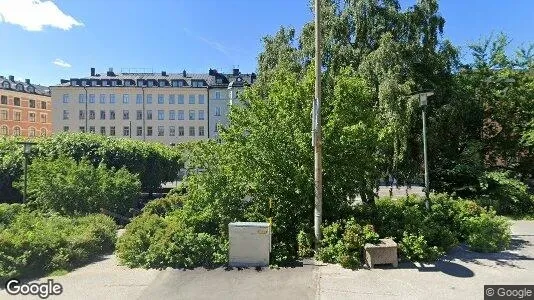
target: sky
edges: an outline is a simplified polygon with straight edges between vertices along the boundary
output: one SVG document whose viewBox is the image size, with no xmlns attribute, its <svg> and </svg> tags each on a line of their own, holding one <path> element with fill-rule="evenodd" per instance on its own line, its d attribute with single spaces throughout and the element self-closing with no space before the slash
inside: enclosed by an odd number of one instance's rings
<svg viewBox="0 0 534 300">
<path fill-rule="evenodd" d="M 13 75 L 19 79 L 30 78 L 33 83 L 48 85 L 58 84 L 61 79 L 89 76 L 90 67 L 95 67 L 98 73 L 104 73 L 110 66 L 116 71 L 130 69 L 175 72 L 206 73 L 210 67 L 227 73 L 236 66 L 244 73 L 255 72 L 257 64 L 257 57 L 262 49 L 262 37 L 274 34 L 282 26 L 293 26 L 299 33 L 305 23 L 313 19 L 308 0 L 93 0 L 0 0 L 0 75 Z M 443 38 L 448 39 L 463 50 L 465 60 L 470 60 L 466 46 L 494 33 L 505 32 L 512 40 L 511 49 L 534 42 L 534 0 L 511 0 L 507 1 L 489 0 L 441 0 L 440 13 L 446 20 Z M 400 0 L 403 9 L 413 5 L 416 0 Z"/>
</svg>

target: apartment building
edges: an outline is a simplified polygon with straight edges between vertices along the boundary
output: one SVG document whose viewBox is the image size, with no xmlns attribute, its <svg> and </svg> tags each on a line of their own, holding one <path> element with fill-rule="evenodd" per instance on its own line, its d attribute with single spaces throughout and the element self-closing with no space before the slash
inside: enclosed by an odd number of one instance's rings
<svg viewBox="0 0 534 300">
<path fill-rule="evenodd" d="M 32 84 L 28 78 L 24 82 L 16 81 L 13 76 L 4 77 L 0 75 L 0 136 L 23 136 L 27 137 L 46 136 L 52 133 L 51 116 L 51 98 L 49 88 L 39 85 Z"/>
<path fill-rule="evenodd" d="M 172 144 L 195 140 L 201 140 L 210 138 L 211 129 L 216 129 L 209 124 L 220 120 L 212 118 L 211 114 L 226 112 L 230 103 L 227 100 L 229 80 L 225 75 L 212 70 L 207 74 L 190 74 L 185 71 L 178 73 L 168 73 L 164 71 L 160 73 L 116 73 L 111 69 L 104 74 L 96 74 L 95 69 L 91 67 L 91 76 L 83 78 L 73 78 L 69 80 L 62 80 L 60 85 L 51 86 L 52 101 L 55 103 L 52 115 L 53 127 L 56 132 L 88 132 L 106 135 Z M 217 102 L 221 107 L 219 111 L 210 110 L 210 94 L 222 96 L 211 89 L 224 91 L 224 101 Z M 227 124 L 222 119 L 219 124 Z"/>
</svg>

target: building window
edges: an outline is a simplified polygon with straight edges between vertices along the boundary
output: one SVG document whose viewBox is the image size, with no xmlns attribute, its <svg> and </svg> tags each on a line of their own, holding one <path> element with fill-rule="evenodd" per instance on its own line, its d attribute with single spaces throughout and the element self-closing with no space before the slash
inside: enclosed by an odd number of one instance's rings
<svg viewBox="0 0 534 300">
<path fill-rule="evenodd" d="M 45 101 L 41 101 L 41 109 L 47 109 L 47 103 Z"/>
<path fill-rule="evenodd" d="M 159 82 L 159 86 L 161 87 L 165 87 L 166 85 L 164 80 L 160 80 Z"/>
<path fill-rule="evenodd" d="M 204 110 L 199 110 L 198 113 L 198 120 L 204 120 Z"/>
<path fill-rule="evenodd" d="M 106 95 L 104 94 L 100 94 L 100 102 L 101 104 L 105 104 L 106 102 Z"/>
<path fill-rule="evenodd" d="M 1 110 L 0 113 L 0 119 L 3 120 L 8 120 L 8 111 L 6 110 Z"/>
<path fill-rule="evenodd" d="M 7 89 L 11 88 L 10 87 L 10 83 L 6 81 L 3 82 L 3 87 Z"/>
<path fill-rule="evenodd" d="M 63 126 L 63 130 L 64 132 L 68 132 L 69 130 L 69 126 Z"/>
<path fill-rule="evenodd" d="M 130 86 L 131 85 L 129 80 L 125 80 L 124 82 L 124 86 Z"/>
<path fill-rule="evenodd" d="M 111 82 L 111 86 L 113 86 L 113 87 L 117 86 L 117 81 L 116 80 L 112 80 Z"/>
<path fill-rule="evenodd" d="M 214 127 L 214 132 L 218 132 L 218 123 L 216 123 Z"/>
<path fill-rule="evenodd" d="M 175 80 L 171 81 L 172 88 L 173 87 L 177 87 L 178 86 L 178 82 Z"/>
<path fill-rule="evenodd" d="M 189 104 L 195 104 L 195 95 L 189 95 Z"/>
<path fill-rule="evenodd" d="M 194 126 L 190 126 L 189 129 L 189 136 L 195 136 L 195 128 Z"/>
<path fill-rule="evenodd" d="M 204 85 L 205 84 L 201 81 L 192 81 L 192 87 L 203 87 Z"/>
<path fill-rule="evenodd" d="M 142 104 L 143 102 L 143 98 L 142 94 L 137 94 L 136 97 L 136 104 Z"/>
<path fill-rule="evenodd" d="M 85 103 L 85 94 L 79 94 L 79 103 Z"/>
<path fill-rule="evenodd" d="M 116 134 L 115 126 L 110 126 L 110 136 L 115 136 Z"/>
<path fill-rule="evenodd" d="M 16 106 L 21 106 L 21 103 L 20 98 L 16 97 L 14 97 L 13 105 Z"/>
<path fill-rule="evenodd" d="M 183 126 L 179 126 L 178 129 L 178 135 L 180 136 L 184 136 L 184 128 Z"/>
<path fill-rule="evenodd" d="M 184 111 L 182 110 L 178 110 L 178 120 L 184 120 Z"/>
<path fill-rule="evenodd" d="M 97 86 L 97 81 L 95 80 L 93 80 L 91 85 L 93 86 Z"/>
<path fill-rule="evenodd" d="M 148 80 L 147 82 L 147 86 L 149 87 L 153 87 L 153 81 L 152 80 Z"/>
<path fill-rule="evenodd" d="M 175 136 L 176 130 L 175 126 L 170 126 L 169 129 L 169 136 Z"/>
<path fill-rule="evenodd" d="M 47 114 L 40 114 L 40 117 L 41 123 L 47 123 Z"/>
<path fill-rule="evenodd" d="M 199 130 L 198 135 L 200 136 L 204 136 L 204 126 L 199 126 Z"/>
<path fill-rule="evenodd" d="M 102 86 L 107 86 L 108 85 L 108 81 L 106 80 L 102 80 Z"/>
<path fill-rule="evenodd" d="M 0 134 L 4 135 L 4 136 L 8 135 L 8 127 L 4 125 L 0 127 Z"/>
<path fill-rule="evenodd" d="M 17 111 L 15 111 L 14 114 L 14 121 L 21 121 L 21 112 Z"/>
<path fill-rule="evenodd" d="M 100 129 L 100 134 L 102 135 L 106 135 L 106 127 L 105 126 L 101 126 Z"/>
<path fill-rule="evenodd" d="M 79 130 L 80 132 L 85 133 L 85 127 L 81 126 L 80 125 Z"/>
<path fill-rule="evenodd" d="M 152 94 L 148 94 L 147 96 L 146 103 L 148 104 L 152 104 Z"/>
<path fill-rule="evenodd" d="M 129 95 L 127 94 L 123 94 L 123 104 L 128 104 L 129 102 Z"/>
<path fill-rule="evenodd" d="M 174 110 L 170 110 L 169 113 L 169 120 L 175 120 L 175 112 Z"/>
<path fill-rule="evenodd" d="M 221 116 L 221 111 L 220 107 L 216 107 L 215 110 L 215 116 Z"/>
<path fill-rule="evenodd" d="M 95 103 L 95 95 L 93 94 L 89 94 L 89 103 Z"/>
<path fill-rule="evenodd" d="M 169 104 L 175 104 L 175 95 L 169 95 Z"/>
<path fill-rule="evenodd" d="M 123 129 L 123 136 L 129 136 L 130 134 L 129 128 L 128 126 L 124 126 Z"/>
<path fill-rule="evenodd" d="M 136 135 L 138 136 L 142 136 L 142 127 L 140 126 L 138 126 L 136 130 Z"/>
<path fill-rule="evenodd" d="M 217 100 L 221 99 L 221 94 L 218 90 L 216 93 L 215 91 L 215 99 Z"/>
<path fill-rule="evenodd" d="M 143 80 L 138 80 L 137 82 L 137 86 L 141 87 L 145 85 L 144 84 Z"/>
<path fill-rule="evenodd" d="M 198 103 L 200 104 L 204 104 L 204 95 L 198 95 Z"/>
<path fill-rule="evenodd" d="M 86 86 L 86 81 L 84 80 L 82 80 L 81 83 L 82 86 Z"/>
<path fill-rule="evenodd" d="M 114 110 L 110 110 L 109 115 L 109 119 L 111 120 L 115 120 L 115 112 Z"/>
<path fill-rule="evenodd" d="M 100 120 L 105 120 L 106 118 L 106 114 L 105 110 L 101 110 L 100 113 Z"/>
<path fill-rule="evenodd" d="M 129 110 L 123 110 L 123 120 L 129 120 Z"/>
<path fill-rule="evenodd" d="M 41 135 L 42 137 L 46 137 L 47 136 L 47 132 L 46 128 L 42 128 L 41 131 Z"/>
<path fill-rule="evenodd" d="M 95 131 L 95 126 L 90 126 L 89 129 L 89 133 L 93 133 L 94 135 Z"/>
<path fill-rule="evenodd" d="M 164 104 L 164 95 L 160 94 L 158 94 L 158 104 Z"/>
<path fill-rule="evenodd" d="M 115 94 L 110 94 L 110 98 L 109 102 L 110 104 L 114 104 L 115 102 Z"/>
<path fill-rule="evenodd" d="M 142 114 L 143 116 L 142 111 L 143 110 L 137 110 L 136 113 L 136 119 L 138 120 L 142 120 Z"/>
<path fill-rule="evenodd" d="M 147 120 L 152 120 L 152 110 L 147 110 L 146 112 L 147 116 Z"/>
<path fill-rule="evenodd" d="M 31 127 L 30 126 L 28 133 L 29 137 L 35 137 L 35 135 L 36 131 L 35 128 Z"/>
<path fill-rule="evenodd" d="M 35 113 L 31 112 L 28 114 L 29 120 L 31 122 L 35 122 Z"/>
<path fill-rule="evenodd" d="M 158 110 L 158 120 L 164 120 L 164 111 L 162 110 Z"/>
<path fill-rule="evenodd" d="M 29 107 L 31 108 L 35 108 L 35 104 L 36 104 L 35 100 L 30 99 L 29 102 Z"/>
<path fill-rule="evenodd" d="M 164 136 L 164 126 L 158 126 L 158 136 Z"/>
<path fill-rule="evenodd" d="M 153 132 L 153 130 L 152 126 L 148 126 L 147 129 L 147 136 L 152 136 Z"/>
<path fill-rule="evenodd" d="M 184 104 L 184 95 L 178 95 L 178 104 Z"/>
<path fill-rule="evenodd" d="M 69 101 L 69 95 L 67 94 L 63 94 L 63 103 L 68 103 Z"/>
<path fill-rule="evenodd" d="M 7 104 L 7 96 L 3 95 L 1 95 L 0 100 L 0 104 L 8 105 Z"/>
<path fill-rule="evenodd" d="M 15 136 L 19 136 L 21 135 L 21 131 L 20 127 L 14 127 L 13 134 Z"/>
<path fill-rule="evenodd" d="M 189 110 L 189 120 L 195 120 L 195 110 Z"/>
<path fill-rule="evenodd" d="M 222 84 L 223 83 L 222 78 L 216 78 L 216 84 Z"/>
<path fill-rule="evenodd" d="M 90 120 L 94 120 L 95 119 L 95 115 L 96 115 L 94 110 L 90 110 L 89 113 L 89 118 Z"/>
</svg>

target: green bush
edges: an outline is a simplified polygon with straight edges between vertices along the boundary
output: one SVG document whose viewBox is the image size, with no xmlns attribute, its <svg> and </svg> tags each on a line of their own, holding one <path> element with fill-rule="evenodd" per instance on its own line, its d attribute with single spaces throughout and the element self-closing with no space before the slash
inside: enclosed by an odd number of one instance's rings
<svg viewBox="0 0 534 300">
<path fill-rule="evenodd" d="M 496 215 L 494 211 L 485 212 L 477 216 L 471 217 L 467 219 L 466 227 L 469 233 L 466 241 L 471 250 L 479 252 L 497 252 L 506 249 L 509 245 L 511 238 L 510 222 L 506 218 Z"/>
<path fill-rule="evenodd" d="M 70 270 L 87 262 L 102 254 L 109 253 L 113 250 L 116 239 L 116 225 L 112 219 L 103 215 L 91 215 L 73 218 L 50 214 L 45 214 L 38 212 L 31 212 L 23 208 L 0 233 L 0 281 L 13 277 L 21 277 L 26 278 L 43 275 L 56 270 Z"/>
<path fill-rule="evenodd" d="M 16 143 L 20 139 L 12 138 L 0 137 L 0 202 L 15 200 L 20 197 L 20 193 L 15 189 L 12 186 L 13 181 L 20 177 L 23 173 L 23 164 L 24 158 L 22 148 L 22 146 Z"/>
<path fill-rule="evenodd" d="M 69 215 L 96 213 L 102 208 L 122 216 L 128 216 L 130 208 L 134 207 L 140 191 L 140 183 L 136 176 L 123 169 L 116 170 L 108 169 L 102 164 L 95 168 L 84 159 L 78 163 L 69 158 L 59 158 L 54 160 L 35 159 L 29 167 L 28 192 L 28 202 L 31 207 L 42 209 L 46 209 Z M 16 187 L 23 188 L 23 182 L 17 182 Z"/>
<path fill-rule="evenodd" d="M 314 237 L 311 234 L 301 230 L 297 236 L 298 252 L 299 257 L 304 258 L 308 257 L 312 257 L 314 253 L 313 246 L 313 241 Z"/>
<path fill-rule="evenodd" d="M 378 234 L 374 230 L 373 225 L 368 225 L 362 226 L 357 224 L 355 220 L 351 218 L 345 222 L 339 223 L 337 222 L 323 228 L 323 237 L 321 241 L 321 247 L 317 256 L 319 260 L 331 263 L 339 263 L 344 267 L 354 269 L 361 266 L 363 257 L 363 249 L 366 243 L 374 243 L 378 242 Z"/>
<path fill-rule="evenodd" d="M 527 185 L 519 180 L 512 177 L 511 173 L 507 172 L 486 172 L 480 180 L 481 191 L 482 195 L 478 199 L 479 204 L 485 207 L 493 207 L 498 214 L 507 215 L 527 215 L 534 212 L 534 200 L 533 196 L 529 194 Z"/>
<path fill-rule="evenodd" d="M 145 213 L 135 218 L 131 223 L 126 226 L 126 230 L 117 243 L 117 254 L 121 262 L 129 267 L 162 268 L 168 267 L 179 268 L 189 268 L 199 266 L 211 266 L 227 262 L 227 249 L 226 240 L 204 232 L 196 232 L 190 227 L 186 226 L 182 219 L 182 211 L 178 210 L 163 217 L 155 214 Z"/>
<path fill-rule="evenodd" d="M 184 198 L 183 196 L 179 196 L 175 194 L 171 194 L 163 198 L 153 200 L 147 203 L 143 209 L 142 208 L 142 213 L 149 214 L 155 214 L 160 216 L 164 216 L 171 212 L 175 210 L 183 207 Z"/>
<path fill-rule="evenodd" d="M 437 246 L 429 246 L 424 236 L 405 233 L 399 245 L 399 247 L 402 253 L 407 259 L 411 261 L 424 262 L 429 262 L 434 261 L 444 254 L 443 252 L 439 250 Z"/>
</svg>

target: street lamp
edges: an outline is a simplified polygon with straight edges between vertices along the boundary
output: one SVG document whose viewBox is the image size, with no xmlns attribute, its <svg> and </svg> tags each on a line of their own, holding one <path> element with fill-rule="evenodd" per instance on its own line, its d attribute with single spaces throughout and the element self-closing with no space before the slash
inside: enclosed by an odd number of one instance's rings
<svg viewBox="0 0 534 300">
<path fill-rule="evenodd" d="M 25 203 L 27 199 L 27 171 L 28 159 L 31 152 L 31 146 L 35 144 L 35 143 L 27 141 L 22 141 L 24 142 L 17 142 L 17 144 L 23 145 L 24 164 L 24 182 L 23 199 L 23 203 Z"/>
<path fill-rule="evenodd" d="M 427 150 L 426 127 L 426 118 L 427 98 L 435 94 L 433 92 L 423 92 L 425 93 L 420 93 L 413 95 L 419 97 L 420 106 L 422 109 L 423 131 L 423 139 L 424 163 L 425 195 L 425 204 L 427 211 L 430 207 L 429 198 L 429 178 L 428 165 Z"/>
</svg>

